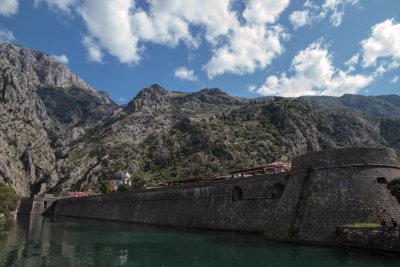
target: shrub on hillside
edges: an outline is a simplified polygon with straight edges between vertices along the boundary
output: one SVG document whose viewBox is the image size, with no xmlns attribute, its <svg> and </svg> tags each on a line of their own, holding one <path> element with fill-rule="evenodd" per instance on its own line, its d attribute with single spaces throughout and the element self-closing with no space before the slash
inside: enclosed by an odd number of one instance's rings
<svg viewBox="0 0 400 267">
<path fill-rule="evenodd" d="M 124 192 L 131 191 L 133 190 L 132 186 L 125 184 L 121 184 L 123 185 L 119 185 L 118 188 L 118 192 Z"/>
<path fill-rule="evenodd" d="M 17 206 L 18 200 L 19 202 L 19 197 L 15 191 L 11 188 L 0 182 L 0 213 L 6 215 L 4 216 L 8 216 L 10 212 L 15 210 Z"/>
<path fill-rule="evenodd" d="M 99 181 L 99 191 L 104 194 L 106 194 L 112 192 L 113 188 L 110 181 L 106 179 L 104 179 Z"/>
</svg>

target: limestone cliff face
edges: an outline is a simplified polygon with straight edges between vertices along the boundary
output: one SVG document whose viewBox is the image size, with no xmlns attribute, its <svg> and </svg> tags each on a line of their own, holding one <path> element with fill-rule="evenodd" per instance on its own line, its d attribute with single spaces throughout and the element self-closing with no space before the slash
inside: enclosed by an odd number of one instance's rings
<svg viewBox="0 0 400 267">
<path fill-rule="evenodd" d="M 267 163 L 278 160 L 288 160 L 305 152 L 342 147 L 372 146 L 400 148 L 400 97 L 371 97 L 352 95 L 340 97 L 304 97 L 293 99 L 278 97 L 261 98 L 254 100 L 239 99 L 231 96 L 219 89 L 205 89 L 192 93 L 186 93 L 169 91 L 156 84 L 144 89 L 126 106 L 117 106 L 104 92 L 97 92 L 62 65 L 43 53 L 14 45 L 0 44 L 0 179 L 24 195 L 45 191 L 61 193 L 71 189 L 96 188 L 99 180 L 107 178 L 112 172 L 123 170 L 140 175 L 136 179 L 142 179 L 149 185 L 156 185 L 167 180 L 221 174 L 234 169 Z"/>
<path fill-rule="evenodd" d="M 21 194 L 26 195 L 39 190 L 42 183 L 49 187 L 54 186 L 59 178 L 56 169 L 56 159 L 52 145 L 61 136 L 67 134 L 70 128 L 95 117 L 96 122 L 102 116 L 93 110 L 103 110 L 98 106 L 105 106 L 113 108 L 115 106 L 110 99 L 103 94 L 97 92 L 62 65 L 49 56 L 37 51 L 30 50 L 19 46 L 8 44 L 0 44 L 0 68 L 2 72 L 1 82 L 2 98 L 0 104 L 0 181 L 4 181 L 13 187 Z M 84 105 L 80 105 L 84 98 L 90 99 Z M 92 116 L 85 114 L 93 112 Z"/>
</svg>

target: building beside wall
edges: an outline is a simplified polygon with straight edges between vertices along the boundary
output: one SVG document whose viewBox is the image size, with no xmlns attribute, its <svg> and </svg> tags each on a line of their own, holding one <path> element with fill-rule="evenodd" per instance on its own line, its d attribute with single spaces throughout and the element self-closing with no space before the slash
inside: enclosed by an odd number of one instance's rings
<svg viewBox="0 0 400 267">
<path fill-rule="evenodd" d="M 129 173 L 127 172 L 118 171 L 118 172 L 113 173 L 110 180 L 112 186 L 114 190 L 117 190 L 120 185 L 127 185 L 131 186 L 131 177 Z"/>
</svg>

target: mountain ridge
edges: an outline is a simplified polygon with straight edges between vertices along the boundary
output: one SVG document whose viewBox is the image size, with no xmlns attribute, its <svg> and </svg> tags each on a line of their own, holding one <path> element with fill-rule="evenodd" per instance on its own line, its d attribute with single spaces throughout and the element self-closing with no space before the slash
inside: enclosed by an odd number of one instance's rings
<svg viewBox="0 0 400 267">
<path fill-rule="evenodd" d="M 301 97 L 297 98 L 269 97 L 250 99 L 238 99 L 218 88 L 204 89 L 193 93 L 169 91 L 157 84 L 144 88 L 126 105 L 118 106 L 105 93 L 97 92 L 64 66 L 45 54 L 18 46 L 0 44 L 0 69 L 10 69 L 0 77 L 3 91 L 6 87 L 6 99 L 0 102 L 0 179 L 23 195 L 47 192 L 62 194 L 70 190 L 99 190 L 99 183 L 109 178 L 113 172 L 123 170 L 132 173 L 135 179 L 148 186 L 155 186 L 166 181 L 194 177 L 222 174 L 235 169 L 264 164 L 274 161 L 288 161 L 293 157 L 307 152 L 342 147 L 368 146 L 400 148 L 400 96 L 373 96 L 345 95 L 341 97 Z"/>
</svg>

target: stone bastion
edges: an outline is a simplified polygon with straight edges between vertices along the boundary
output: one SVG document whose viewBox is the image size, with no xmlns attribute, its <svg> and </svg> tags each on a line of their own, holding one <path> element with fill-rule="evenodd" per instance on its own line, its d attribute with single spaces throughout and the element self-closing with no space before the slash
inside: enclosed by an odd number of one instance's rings
<svg viewBox="0 0 400 267">
<path fill-rule="evenodd" d="M 336 230 L 338 226 L 359 223 L 379 223 L 384 220 L 389 221 L 391 217 L 400 220 L 400 205 L 387 188 L 387 183 L 396 178 L 400 177 L 400 165 L 394 150 L 386 148 L 350 148 L 316 152 L 303 155 L 293 159 L 292 164 L 292 170 L 288 177 L 288 181 L 279 203 L 265 229 L 265 234 L 268 238 L 317 243 L 337 242 Z"/>
<path fill-rule="evenodd" d="M 158 225 L 218 230 L 241 231 L 262 233 L 268 238 L 289 241 L 328 244 L 337 244 L 343 242 L 338 232 L 339 227 L 359 222 L 366 223 L 379 223 L 383 220 L 389 221 L 391 217 L 400 222 L 400 205 L 387 188 L 387 183 L 400 176 L 400 164 L 394 150 L 387 148 L 350 148 L 315 152 L 299 156 L 293 159 L 291 172 L 253 176 L 214 181 L 208 181 L 185 185 L 173 186 L 129 192 L 94 196 L 58 199 L 43 211 L 48 214 Z"/>
</svg>

